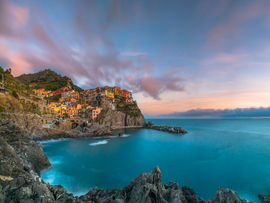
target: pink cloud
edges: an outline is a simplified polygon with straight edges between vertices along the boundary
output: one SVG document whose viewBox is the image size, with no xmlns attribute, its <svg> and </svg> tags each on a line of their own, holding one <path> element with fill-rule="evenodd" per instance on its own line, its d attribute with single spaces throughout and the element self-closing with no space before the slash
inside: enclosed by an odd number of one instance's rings
<svg viewBox="0 0 270 203">
<path fill-rule="evenodd" d="M 142 92 L 146 95 L 156 99 L 160 99 L 160 94 L 167 90 L 174 91 L 183 91 L 182 80 L 176 77 L 173 74 L 161 76 L 148 76 L 152 75 L 154 64 L 150 61 L 145 53 L 137 52 L 132 52 L 120 53 L 115 46 L 112 40 L 108 35 L 110 28 L 110 21 L 116 21 L 125 24 L 130 14 L 126 11 L 122 9 L 120 4 L 114 3 L 105 16 L 101 16 L 94 8 L 96 6 L 89 2 L 92 12 L 80 5 L 73 12 L 74 19 L 71 20 L 66 28 L 71 32 L 71 36 L 68 40 L 55 31 L 52 26 L 51 19 L 43 11 L 36 8 L 30 11 L 36 16 L 29 21 L 29 9 L 15 6 L 11 1 L 4 0 L 0 2 L 0 45 L 0 60 L 6 63 L 8 68 L 12 68 L 15 76 L 26 72 L 37 71 L 47 68 L 51 68 L 64 75 L 71 77 L 76 83 L 81 84 L 85 88 L 102 85 L 112 84 L 121 86 L 135 92 Z M 101 18 L 105 23 L 98 24 L 92 21 L 93 13 Z M 75 41 L 79 47 L 79 52 L 68 43 Z M 128 74 L 132 74 L 132 79 L 127 80 Z M 128 56 L 139 56 L 132 58 Z M 15 40 L 21 43 L 14 43 Z M 13 22 L 12 24 L 6 22 Z"/>
<path fill-rule="evenodd" d="M 26 8 L 20 7 L 11 2 L 7 0 L 1 0 L 0 3 L 0 36 L 20 38 L 21 37 L 19 36 L 24 34 L 21 29 L 25 26 L 28 21 L 29 17 L 29 12 L 28 8 Z"/>
<path fill-rule="evenodd" d="M 270 4 L 268 1 L 253 1 L 250 3 L 245 4 L 247 5 L 240 4 L 240 5 L 233 8 L 228 16 L 225 20 L 214 27 L 210 30 L 208 35 L 208 39 L 205 44 L 207 46 L 219 47 L 223 46 L 227 44 L 231 44 L 233 41 L 239 37 L 244 34 L 244 23 L 260 18 L 266 19 L 264 20 L 268 22 L 270 18 L 269 14 Z"/>
<path fill-rule="evenodd" d="M 165 91 L 177 91 L 181 92 L 185 90 L 182 84 L 183 80 L 182 78 L 169 75 L 168 75 L 161 77 L 153 77 L 146 74 L 144 76 L 135 79 L 133 76 L 129 75 L 126 77 L 126 81 L 128 82 L 127 86 L 135 92 L 133 93 L 138 93 L 143 92 L 145 96 L 149 96 L 157 100 L 161 100 L 160 95 Z"/>
<path fill-rule="evenodd" d="M 218 54 L 216 56 L 210 57 L 204 60 L 203 63 L 207 65 L 211 65 L 226 64 L 234 64 L 244 60 L 246 57 L 246 55 L 242 54 L 237 54 L 225 53 L 222 53 Z"/>
</svg>

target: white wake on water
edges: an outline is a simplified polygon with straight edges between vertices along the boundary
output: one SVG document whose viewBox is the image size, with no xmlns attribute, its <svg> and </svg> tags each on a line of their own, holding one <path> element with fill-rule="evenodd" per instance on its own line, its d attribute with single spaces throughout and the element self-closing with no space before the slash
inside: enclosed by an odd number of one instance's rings
<svg viewBox="0 0 270 203">
<path fill-rule="evenodd" d="M 88 145 L 94 146 L 99 145 L 106 144 L 109 142 L 106 140 L 101 140 L 103 141 L 99 141 L 92 143 L 91 143 Z"/>
<path fill-rule="evenodd" d="M 68 138 L 63 138 L 59 139 L 54 139 L 42 141 L 37 141 L 40 142 L 42 144 L 46 144 L 58 142 L 69 140 Z"/>
</svg>

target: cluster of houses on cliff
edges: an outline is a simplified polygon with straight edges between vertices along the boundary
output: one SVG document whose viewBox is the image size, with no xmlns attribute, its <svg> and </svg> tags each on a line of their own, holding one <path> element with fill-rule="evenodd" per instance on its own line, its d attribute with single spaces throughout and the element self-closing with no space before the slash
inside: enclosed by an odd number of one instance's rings
<svg viewBox="0 0 270 203">
<path fill-rule="evenodd" d="M 66 87 L 62 88 L 61 88 L 55 91 L 47 91 L 44 89 L 35 89 L 33 90 L 34 94 L 35 94 L 39 97 L 41 98 L 54 96 L 55 95 L 60 94 L 64 92 L 70 90 Z"/>
<path fill-rule="evenodd" d="M 88 118 L 95 119 L 101 111 L 103 109 L 110 109 L 115 110 L 116 108 L 115 104 L 118 102 L 133 102 L 132 93 L 126 90 L 123 90 L 119 87 L 112 87 L 106 86 L 104 87 L 98 87 L 91 89 L 85 90 L 80 93 L 74 90 L 70 90 L 67 88 L 61 88 L 53 92 L 49 91 L 45 91 L 44 89 L 33 90 L 36 95 L 43 98 L 52 96 L 57 95 L 62 95 L 58 102 L 50 102 L 49 105 L 52 108 L 57 112 L 63 117 L 68 118 Z"/>
</svg>

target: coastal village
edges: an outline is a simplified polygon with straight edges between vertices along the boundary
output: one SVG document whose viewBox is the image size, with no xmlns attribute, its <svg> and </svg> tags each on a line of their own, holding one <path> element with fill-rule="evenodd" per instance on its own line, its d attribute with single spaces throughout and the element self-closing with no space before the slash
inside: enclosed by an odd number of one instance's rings
<svg viewBox="0 0 270 203">
<path fill-rule="evenodd" d="M 42 99 L 54 96 L 58 94 L 60 98 L 58 102 L 48 102 L 48 105 L 63 118 L 86 118 L 95 119 L 103 108 L 115 110 L 117 106 L 115 106 L 117 102 L 124 102 L 129 103 L 133 101 L 132 93 L 124 89 L 123 91 L 120 87 L 113 87 L 106 86 L 102 87 L 98 87 L 91 89 L 85 90 L 81 92 L 78 92 L 74 90 L 70 90 L 66 87 L 58 89 L 55 91 L 47 91 L 44 89 L 34 89 L 33 92 L 38 98 Z"/>
</svg>

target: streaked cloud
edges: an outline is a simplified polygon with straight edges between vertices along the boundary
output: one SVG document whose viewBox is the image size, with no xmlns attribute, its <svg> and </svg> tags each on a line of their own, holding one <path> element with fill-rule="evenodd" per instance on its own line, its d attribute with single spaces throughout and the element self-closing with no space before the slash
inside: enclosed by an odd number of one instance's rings
<svg viewBox="0 0 270 203">
<path fill-rule="evenodd" d="M 121 55 L 126 56 L 137 56 L 144 55 L 147 53 L 143 52 L 121 52 Z"/>
<path fill-rule="evenodd" d="M 1 1 L 0 24 L 0 41 L 1 45 L 0 52 L 0 60 L 7 64 L 5 68 L 13 68 L 13 74 L 18 75 L 26 72 L 35 71 L 47 68 L 51 68 L 62 74 L 67 75 L 73 79 L 75 83 L 79 84 L 84 88 L 88 88 L 103 85 L 119 85 L 132 91 L 137 92 L 142 92 L 146 95 L 156 99 L 160 99 L 160 95 L 165 91 L 183 91 L 183 85 L 180 80 L 176 80 L 173 75 L 162 78 L 162 72 L 156 76 L 152 76 L 142 77 L 142 75 L 151 75 L 153 70 L 154 65 L 144 52 L 119 52 L 113 41 L 109 34 L 112 28 L 112 23 L 119 23 L 124 25 L 128 22 L 129 14 L 120 2 L 117 1 L 109 3 L 109 7 L 105 7 L 105 15 L 97 11 L 98 5 L 93 2 L 84 2 L 80 4 L 74 4 L 74 8 L 71 7 L 70 20 L 66 26 L 62 24 L 63 32 L 69 33 L 68 37 L 64 36 L 60 31 L 55 29 L 53 19 L 48 16 L 46 12 L 36 4 L 30 8 L 17 6 L 11 1 L 6 0 Z M 127 79 L 132 72 L 132 79 L 128 80 Z M 12 36 L 16 37 L 16 43 L 15 45 Z M 29 19 L 30 14 L 36 17 Z M 72 46 L 72 43 L 76 43 L 77 47 Z M 133 59 L 129 56 L 137 56 Z"/>
</svg>

